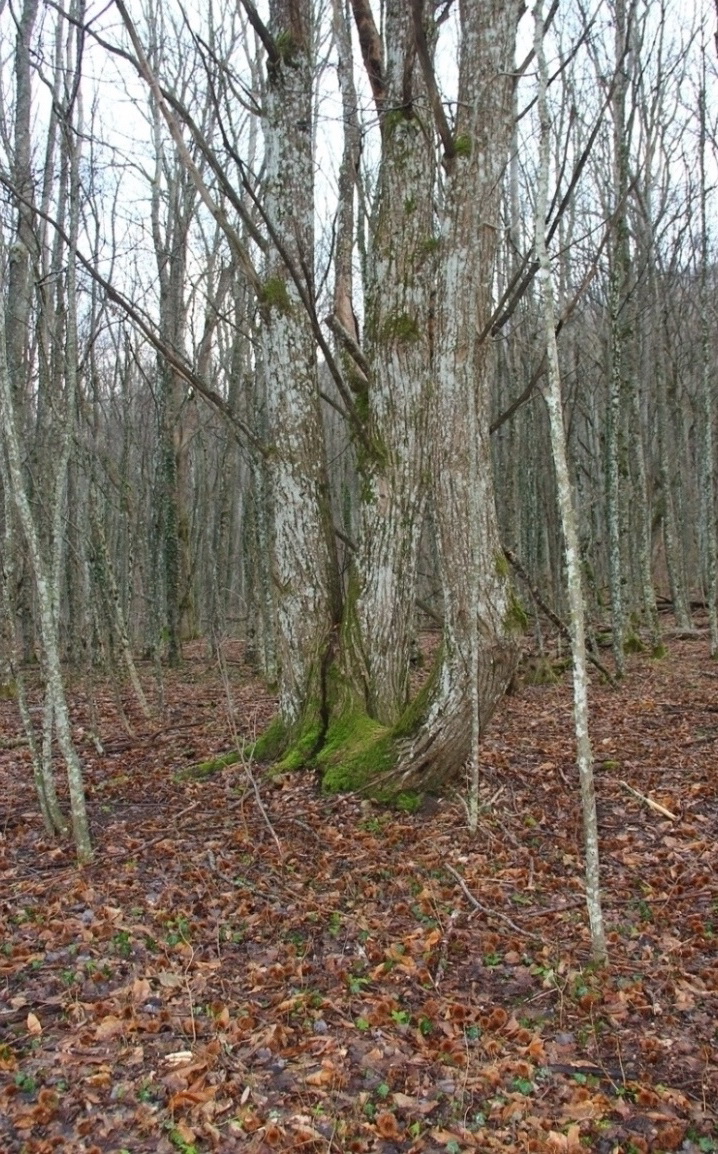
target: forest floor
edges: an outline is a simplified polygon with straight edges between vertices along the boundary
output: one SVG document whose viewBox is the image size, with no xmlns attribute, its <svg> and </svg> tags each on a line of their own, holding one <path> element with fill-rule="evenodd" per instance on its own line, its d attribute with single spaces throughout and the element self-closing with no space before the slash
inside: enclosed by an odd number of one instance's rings
<svg viewBox="0 0 718 1154">
<path fill-rule="evenodd" d="M 594 679 L 591 702 L 610 965 L 600 972 L 591 967 L 582 884 L 581 815 L 573 752 L 570 684 L 522 688 L 507 698 L 485 741 L 483 791 L 486 807 L 477 837 L 470 837 L 459 799 L 433 800 L 418 813 L 385 811 L 355 797 L 323 796 L 307 771 L 272 780 L 260 766 L 234 765 L 201 782 L 180 776 L 185 766 L 261 731 L 274 705 L 242 663 L 240 646 L 228 645 L 225 679 L 197 645 L 180 671 L 165 675 L 162 723 L 147 723 L 126 694 L 127 733 L 111 687 L 78 683 L 71 690 L 75 732 L 84 760 L 96 858 L 77 869 L 71 846 L 51 843 L 41 825 L 15 702 L 0 701 L 0 1145 L 3 1154 L 73 1152 L 326 1151 L 438 1152 L 487 1151 L 718 1151 L 718 860 L 718 673 L 703 638 L 671 641 L 666 660 L 632 655 L 625 683 L 616 691 Z M 631 789 L 670 812 L 661 814 Z"/>
</svg>

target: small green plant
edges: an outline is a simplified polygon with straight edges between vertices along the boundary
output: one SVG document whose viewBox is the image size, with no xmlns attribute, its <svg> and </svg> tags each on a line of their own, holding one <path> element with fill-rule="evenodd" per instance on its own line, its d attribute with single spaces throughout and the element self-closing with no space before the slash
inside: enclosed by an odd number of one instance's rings
<svg viewBox="0 0 718 1154">
<path fill-rule="evenodd" d="M 492 968 L 501 965 L 502 961 L 502 957 L 497 953 L 493 952 L 484 956 L 483 961 L 485 966 Z"/>
<path fill-rule="evenodd" d="M 419 1020 L 418 1025 L 419 1030 L 423 1037 L 429 1037 L 433 1032 L 433 1024 L 429 1018 L 423 1015 Z"/>
<path fill-rule="evenodd" d="M 650 905 L 645 899 L 641 899 L 636 902 L 636 908 L 642 922 L 653 922 L 653 913 Z"/>
<path fill-rule="evenodd" d="M 185 1140 L 178 1129 L 170 1123 L 167 1126 L 167 1130 L 170 1141 L 181 1154 L 199 1154 L 199 1150 L 195 1144 Z"/>
<path fill-rule="evenodd" d="M 413 813 L 418 811 L 421 807 L 423 799 L 421 793 L 411 793 L 407 792 L 399 795 L 396 801 L 397 808 L 408 813 Z"/>
<path fill-rule="evenodd" d="M 177 918 L 167 921 L 167 945 L 172 946 L 189 942 L 189 924 L 187 918 L 183 915 L 178 915 Z"/>
<path fill-rule="evenodd" d="M 122 957 L 126 959 L 130 957 L 132 953 L 132 944 L 129 932 L 125 930 L 120 930 L 112 937 L 112 944 L 116 952 Z"/>
<path fill-rule="evenodd" d="M 36 1079 L 31 1075 L 19 1071 L 15 1076 L 14 1082 L 17 1088 L 23 1093 L 30 1095 L 35 1094 L 37 1087 Z"/>
<path fill-rule="evenodd" d="M 338 937 L 342 928 L 342 914 L 338 911 L 333 911 L 329 917 L 328 930 L 329 934 L 333 937 Z"/>
<path fill-rule="evenodd" d="M 362 820 L 359 824 L 360 828 L 367 832 L 378 834 L 382 832 L 383 826 L 381 820 L 377 817 L 372 817 Z"/>
<path fill-rule="evenodd" d="M 138 1100 L 145 1103 L 149 1103 L 155 1100 L 155 1091 L 151 1082 L 145 1080 L 142 1083 L 137 1093 Z"/>
<path fill-rule="evenodd" d="M 376 1093 L 380 1098 L 385 1099 L 388 1097 L 391 1091 L 390 1086 L 386 1083 L 382 1083 L 376 1087 Z"/>
<path fill-rule="evenodd" d="M 472 142 L 470 136 L 463 134 L 457 136 L 454 143 L 455 151 L 455 155 L 463 157 L 468 157 L 471 155 L 472 147 Z"/>
<path fill-rule="evenodd" d="M 352 994 L 357 995 L 361 994 L 365 987 L 371 984 L 370 978 L 350 976 L 348 980 L 349 989 Z"/>
<path fill-rule="evenodd" d="M 411 1016 L 409 1012 L 402 1010 L 396 1010 L 391 1013 L 392 1020 L 398 1025 L 406 1025 L 410 1024 Z"/>
<path fill-rule="evenodd" d="M 370 1029 L 370 1024 L 368 1020 L 364 1017 L 360 1016 L 355 1021 L 355 1025 L 358 1030 L 362 1031 L 366 1031 Z"/>
<path fill-rule="evenodd" d="M 517 1077 L 513 1082 L 513 1089 L 524 1095 L 528 1095 L 534 1092 L 534 1085 L 532 1081 L 524 1078 Z"/>
</svg>

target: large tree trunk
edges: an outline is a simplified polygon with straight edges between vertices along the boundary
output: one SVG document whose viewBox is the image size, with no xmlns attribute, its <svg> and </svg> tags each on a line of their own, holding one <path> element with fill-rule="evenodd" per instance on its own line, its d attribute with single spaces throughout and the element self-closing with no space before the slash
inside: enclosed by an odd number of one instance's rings
<svg viewBox="0 0 718 1154">
<path fill-rule="evenodd" d="M 435 357 L 428 409 L 434 506 L 443 575 L 445 624 L 441 659 L 426 688 L 395 725 L 381 725 L 382 717 L 340 717 L 330 730 L 319 761 L 328 767 L 324 787 L 358 787 L 383 795 L 418 789 L 436 789 L 461 773 L 468 760 L 478 761 L 478 742 L 513 673 L 517 658 L 517 645 L 511 630 L 512 604 L 507 568 L 503 559 L 497 527 L 489 435 L 489 388 L 493 363 L 490 347 L 482 337 L 492 310 L 492 285 L 499 227 L 500 187 L 510 143 L 515 34 L 519 11 L 517 2 L 478 5 L 467 0 L 461 6 L 461 53 L 456 133 L 447 150 L 443 219 L 437 249 L 439 266 L 434 322 Z M 406 297 L 396 296 L 398 308 L 404 302 L 402 335 L 420 339 L 412 323 L 422 271 L 415 263 L 403 268 L 396 253 L 392 265 L 382 264 L 385 292 L 401 293 L 386 274 L 400 275 Z M 403 381 L 408 365 L 399 360 L 413 352 L 410 341 L 390 344 L 387 359 L 396 371 L 395 382 Z M 412 123 L 392 113 L 393 131 L 401 130 L 402 160 L 413 157 Z M 374 570 L 364 581 L 385 582 L 385 594 L 402 595 L 373 559 Z M 384 414 L 386 420 L 397 421 L 397 412 Z M 395 614 L 405 611 L 395 601 L 392 607 Z"/>
<path fill-rule="evenodd" d="M 489 399 L 493 359 L 489 343 L 481 337 L 492 311 L 492 285 L 500 221 L 500 188 L 511 138 L 512 76 L 519 5 L 515 2 L 478 4 L 466 0 L 461 6 L 461 51 L 455 155 L 448 163 L 436 314 L 436 391 L 432 414 L 432 439 L 434 447 L 434 499 L 443 577 L 445 622 L 442 661 L 423 724 L 402 760 L 404 782 L 432 787 L 457 773 L 468 760 L 478 758 L 477 744 L 515 669 L 518 648 L 511 630 L 511 593 L 497 528 L 489 430 Z"/>
<path fill-rule="evenodd" d="M 267 249 L 262 297 L 261 368 L 265 375 L 272 489 L 273 527 L 272 555 L 277 617 L 281 720 L 289 732 L 320 714 L 323 660 L 340 613 L 340 596 L 319 400 L 314 334 L 296 282 L 287 269 L 287 257 L 310 298 L 313 294 L 314 224 L 312 124 L 312 5 L 310 0 L 271 0 L 270 29 L 278 55 L 269 62 L 264 121 L 266 178 L 265 207 L 267 221 L 283 252 L 273 242 Z"/>
<path fill-rule="evenodd" d="M 375 78 L 375 96 L 382 130 L 382 158 L 371 236 L 369 281 L 366 304 L 366 338 L 371 377 L 368 387 L 369 450 L 358 454 L 362 479 L 360 544 L 356 567 L 358 590 L 355 620 L 351 603 L 346 638 L 350 640 L 354 665 L 370 716 L 388 726 L 396 723 L 407 705 L 409 690 L 410 649 L 413 632 L 417 561 L 426 491 L 427 418 L 432 375 L 431 352 L 431 312 L 435 287 L 434 188 L 434 159 L 415 102 L 425 105 L 426 97 L 415 52 L 413 16 L 407 0 L 389 0 L 385 18 L 386 60 L 384 75 Z"/>
</svg>

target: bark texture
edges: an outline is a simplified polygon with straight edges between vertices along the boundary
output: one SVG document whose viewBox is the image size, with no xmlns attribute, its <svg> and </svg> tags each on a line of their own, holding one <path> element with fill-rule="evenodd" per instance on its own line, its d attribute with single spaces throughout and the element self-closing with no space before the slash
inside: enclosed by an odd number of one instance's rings
<svg viewBox="0 0 718 1154">
<path fill-rule="evenodd" d="M 281 719 L 290 730 L 320 705 L 322 660 L 340 613 L 340 600 L 319 399 L 315 345 L 311 322 L 302 303 L 298 278 L 310 300 L 313 296 L 314 224 L 314 165 L 312 143 L 312 5 L 310 0 L 273 0 L 270 6 L 270 29 L 277 52 L 269 64 L 264 114 L 266 180 L 265 209 L 267 222 L 282 251 L 274 243 L 267 248 L 261 304 L 264 316 L 261 337 L 261 363 L 265 376 L 268 431 L 270 440 L 273 525 L 272 559 L 277 618 Z M 290 275 L 287 258 L 295 275 Z"/>
<path fill-rule="evenodd" d="M 378 107 L 382 132 L 382 153 L 378 192 L 371 234 L 370 269 L 366 303 L 367 353 L 371 371 L 368 393 L 369 450 L 359 453 L 362 487 L 360 547 L 356 565 L 358 588 L 355 619 L 347 629 L 368 713 L 383 724 L 396 724 L 408 702 L 410 645 L 413 634 L 417 557 L 426 492 L 426 456 L 429 399 L 432 375 L 431 314 L 435 284 L 436 246 L 433 225 L 434 175 L 433 152 L 415 102 L 427 100 L 415 56 L 413 17 L 405 0 L 389 0 L 385 21 L 386 65 Z"/>
<path fill-rule="evenodd" d="M 478 742 L 513 674 L 519 653 L 511 627 L 512 594 L 498 536 L 489 432 L 489 389 L 493 363 L 490 346 L 480 338 L 492 309 L 492 287 L 500 225 L 500 191 L 511 138 L 514 53 L 519 6 L 516 2 L 476 4 L 465 0 L 460 6 L 461 32 L 459 94 L 453 158 L 447 158 L 435 322 L 435 388 L 431 416 L 434 515 L 438 532 L 444 591 L 444 628 L 442 660 L 421 726 L 400 757 L 400 777 L 405 786 L 435 787 L 459 773 L 467 761 L 478 759 Z"/>
</svg>

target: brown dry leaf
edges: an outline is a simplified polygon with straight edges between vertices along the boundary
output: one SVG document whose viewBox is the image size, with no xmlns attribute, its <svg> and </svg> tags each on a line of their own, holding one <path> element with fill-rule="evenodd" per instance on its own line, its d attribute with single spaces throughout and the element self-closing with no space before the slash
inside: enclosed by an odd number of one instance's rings
<svg viewBox="0 0 718 1154">
<path fill-rule="evenodd" d="M 324 1143 L 323 1135 L 314 1127 L 310 1118 L 305 1115 L 295 1115 L 289 1119 L 289 1124 L 302 1142 L 315 1142 Z"/>
<path fill-rule="evenodd" d="M 564 1105 L 562 1112 L 563 1118 L 567 1121 L 577 1121 L 598 1119 L 602 1117 L 606 1108 L 606 1104 L 591 1098 L 586 1099 L 572 1102 Z"/>
<path fill-rule="evenodd" d="M 580 1128 L 574 1125 L 569 1127 L 566 1134 L 550 1131 L 548 1135 L 548 1142 L 550 1150 L 555 1151 L 559 1154 L 571 1154 L 582 1149 L 580 1139 Z"/>
<path fill-rule="evenodd" d="M 385 1111 L 378 1114 L 375 1121 L 376 1128 L 380 1136 L 388 1140 L 399 1140 L 401 1137 L 401 1132 L 396 1118 L 394 1114 L 388 1111 Z"/>
<path fill-rule="evenodd" d="M 145 1002 L 151 996 L 151 986 L 149 981 L 145 978 L 139 979 L 139 978 L 134 981 L 132 988 L 132 997 L 135 1002 Z"/>
<path fill-rule="evenodd" d="M 126 1023 L 115 1015 L 106 1015 L 95 1028 L 95 1036 L 97 1040 L 107 1040 L 125 1032 Z"/>
<path fill-rule="evenodd" d="M 181 1139 L 188 1145 L 195 1142 L 198 1133 L 190 1127 L 185 1121 L 180 1120 L 174 1125 L 174 1130 Z"/>
<path fill-rule="evenodd" d="M 162 987 L 166 988 L 175 989 L 184 986 L 185 982 L 184 978 L 180 975 L 171 971 L 160 971 L 157 975 L 157 979 Z"/>
<path fill-rule="evenodd" d="M 10 1047 L 3 1043 L 0 1047 L 0 1071 L 12 1072 L 17 1069 L 18 1063 L 16 1056 Z"/>
<path fill-rule="evenodd" d="M 33 1012 L 28 1013 L 26 1022 L 28 1031 L 32 1036 L 38 1036 L 42 1034 L 43 1028 L 39 1019 Z"/>
<path fill-rule="evenodd" d="M 395 1107 L 401 1110 L 415 1110 L 420 1108 L 421 1104 L 420 1100 L 402 1093 L 393 1093 L 392 1100 Z"/>
<path fill-rule="evenodd" d="M 330 1063 L 326 1063 L 322 1068 L 307 1075 L 304 1081 L 309 1085 L 320 1087 L 332 1084 L 335 1080 L 337 1076 L 337 1072 L 334 1066 Z"/>
</svg>

